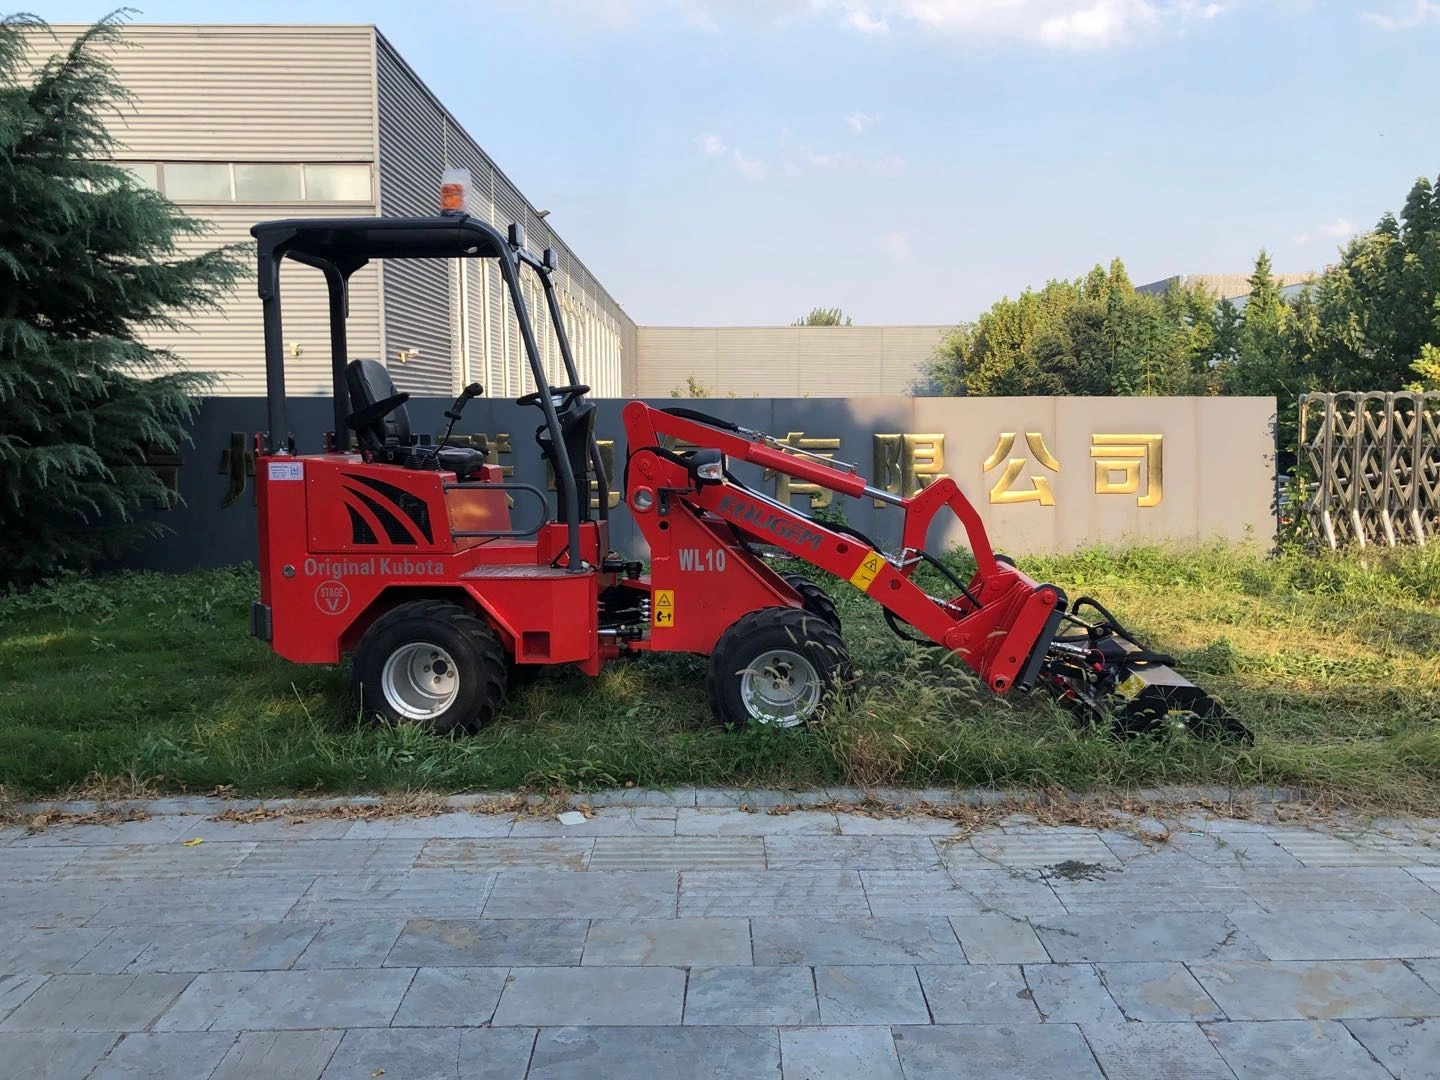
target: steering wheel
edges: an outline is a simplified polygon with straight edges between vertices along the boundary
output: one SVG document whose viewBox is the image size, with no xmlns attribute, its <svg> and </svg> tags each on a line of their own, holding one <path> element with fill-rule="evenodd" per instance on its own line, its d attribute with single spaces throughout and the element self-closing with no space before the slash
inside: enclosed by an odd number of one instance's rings
<svg viewBox="0 0 1440 1080">
<path fill-rule="evenodd" d="M 590 386 L 577 384 L 550 388 L 549 395 L 553 398 L 558 396 L 562 399 L 557 411 L 568 410 L 582 396 L 590 392 Z M 516 404 L 522 406 L 539 405 L 543 396 L 539 390 L 516 399 Z"/>
</svg>

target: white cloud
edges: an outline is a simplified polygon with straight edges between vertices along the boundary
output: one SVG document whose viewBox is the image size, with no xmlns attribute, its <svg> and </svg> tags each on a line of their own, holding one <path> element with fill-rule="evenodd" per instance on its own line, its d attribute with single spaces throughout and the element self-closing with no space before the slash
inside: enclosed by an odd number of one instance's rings
<svg viewBox="0 0 1440 1080">
<path fill-rule="evenodd" d="M 866 129 L 874 124 L 878 118 L 858 110 L 844 119 L 854 134 L 862 134 Z"/>
<path fill-rule="evenodd" d="M 881 239 L 881 245 L 887 255 L 895 262 L 904 262 L 909 260 L 911 253 L 909 240 L 903 233 L 891 232 L 884 235 Z"/>
<path fill-rule="evenodd" d="M 738 22 L 790 24 L 816 20 L 867 35 L 915 33 L 946 37 L 967 47 L 998 42 L 1022 42 L 1055 49 L 1096 49 L 1128 43 L 1153 34 L 1211 20 L 1250 0 L 547 0 L 576 15 L 587 14 L 613 25 L 634 25 L 658 14 L 671 13 L 698 27 L 721 30 Z M 1403 0 L 1415 5 L 1406 16 L 1375 15 L 1366 17 L 1388 29 L 1416 23 L 1440 13 L 1440 0 Z M 1398 3 L 1402 0 L 1369 0 L 1373 3 Z"/>
<path fill-rule="evenodd" d="M 1440 4 L 1432 0 L 1414 0 L 1413 6 L 1406 13 L 1393 15 L 1374 12 L 1364 12 L 1362 18 L 1383 30 L 1392 31 L 1417 27 L 1431 20 L 1440 20 Z"/>
<path fill-rule="evenodd" d="M 724 142 L 717 134 L 707 133 L 698 138 L 703 150 L 706 155 L 716 156 L 724 154 L 726 150 Z"/>
<path fill-rule="evenodd" d="M 845 23 L 859 32 L 867 34 L 886 33 L 889 29 L 888 21 L 884 17 L 878 18 L 871 15 L 864 8 L 855 8 L 845 18 Z"/>
<path fill-rule="evenodd" d="M 769 173 L 770 166 L 762 161 L 746 157 L 738 147 L 733 150 L 733 159 L 736 169 L 749 179 L 756 180 L 764 179 Z"/>
<path fill-rule="evenodd" d="M 803 175 L 803 170 L 793 162 L 787 161 L 783 163 L 782 170 L 783 174 L 787 177 L 798 177 Z"/>
<path fill-rule="evenodd" d="M 1356 226 L 1342 216 L 1331 223 L 1319 227 L 1312 233 L 1305 233 L 1294 237 L 1294 242 L 1298 245 L 1305 245 L 1319 238 L 1326 238 L 1334 240 L 1347 240 L 1358 233 Z"/>
</svg>

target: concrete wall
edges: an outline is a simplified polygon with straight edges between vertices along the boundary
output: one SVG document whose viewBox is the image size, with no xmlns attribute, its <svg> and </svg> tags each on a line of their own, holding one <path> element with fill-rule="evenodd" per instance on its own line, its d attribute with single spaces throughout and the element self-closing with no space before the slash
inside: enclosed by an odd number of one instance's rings
<svg viewBox="0 0 1440 1080">
<path fill-rule="evenodd" d="M 824 398 L 906 394 L 924 375 L 924 369 L 953 325 L 794 327 L 638 327 L 636 337 L 636 386 L 638 395 L 662 397 L 685 389 L 691 376 L 714 397 L 801 397 Z"/>
<path fill-rule="evenodd" d="M 976 506 L 997 549 L 1016 555 L 1069 550 L 1089 544 L 1169 541 L 1196 544 L 1218 539 L 1268 541 L 1273 535 L 1273 398 L 934 398 L 868 397 L 851 400 L 771 399 L 687 403 L 811 450 L 851 462 L 877 486 L 908 495 L 942 475 L 951 476 Z M 185 505 L 158 515 L 175 533 L 135 555 L 129 565 L 176 570 L 254 560 L 256 551 L 255 516 L 246 456 L 254 432 L 264 426 L 264 402 L 257 398 L 214 398 L 205 403 L 178 477 Z M 461 428 L 505 449 L 494 462 L 514 468 L 514 479 L 544 487 L 547 479 L 533 439 L 538 413 L 503 400 L 480 399 L 468 408 Z M 735 467 L 742 480 L 807 512 L 842 508 L 849 522 L 886 546 L 899 542 L 900 510 L 804 488 L 746 465 Z M 328 425 L 328 400 L 291 399 L 290 420 L 302 453 L 318 449 L 319 433 Z M 598 436 L 612 460 L 615 488 L 623 471 L 622 400 L 599 400 Z M 447 399 L 412 399 L 409 406 L 413 431 L 438 430 Z M 622 506 L 612 512 L 612 542 L 638 557 L 645 554 Z M 966 542 L 957 520 L 942 513 L 928 539 L 933 551 Z"/>
</svg>

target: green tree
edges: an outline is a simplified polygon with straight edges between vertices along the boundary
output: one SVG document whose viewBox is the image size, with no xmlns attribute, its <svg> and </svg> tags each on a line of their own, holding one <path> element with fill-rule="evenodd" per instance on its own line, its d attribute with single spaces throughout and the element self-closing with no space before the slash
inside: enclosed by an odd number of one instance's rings
<svg viewBox="0 0 1440 1080">
<path fill-rule="evenodd" d="M 812 309 L 810 313 L 792 322 L 791 326 L 809 326 L 828 327 L 843 326 L 847 327 L 853 325 L 850 317 L 846 316 L 840 308 L 822 308 L 818 307 Z"/>
<path fill-rule="evenodd" d="M 1277 395 L 1292 398 L 1302 390 L 1291 346 L 1290 310 L 1281 294 L 1268 253 L 1261 250 L 1249 281 L 1251 289 L 1244 305 L 1238 352 L 1225 389 L 1227 393 L 1243 395 Z"/>
<path fill-rule="evenodd" d="M 177 449 L 206 376 L 181 371 L 172 355 L 144 344 L 141 330 L 174 329 L 183 315 L 212 305 L 239 273 L 238 255 L 226 249 L 186 256 L 179 245 L 205 228 L 110 162 L 116 145 L 104 122 L 127 102 L 106 55 L 120 33 L 114 17 L 99 23 L 33 70 L 29 50 L 55 41 L 44 24 L 29 15 L 0 18 L 0 273 L 0 583 L 24 583 L 62 566 L 87 566 L 159 530 L 138 512 L 172 495 L 146 462 L 147 453 Z"/>
</svg>

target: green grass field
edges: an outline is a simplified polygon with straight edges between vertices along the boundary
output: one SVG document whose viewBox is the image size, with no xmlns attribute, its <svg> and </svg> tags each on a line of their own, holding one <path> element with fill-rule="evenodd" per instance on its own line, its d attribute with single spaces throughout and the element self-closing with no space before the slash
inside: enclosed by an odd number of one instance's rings
<svg viewBox="0 0 1440 1080">
<path fill-rule="evenodd" d="M 703 658 L 661 657 L 616 662 L 596 681 L 562 669 L 513 694 L 502 720 L 476 737 L 456 740 L 358 725 L 348 710 L 343 672 L 282 662 L 248 636 L 248 610 L 257 582 L 250 570 L 63 580 L 36 592 L 0 598 L 0 783 L 11 796 L 51 795 L 89 784 L 127 784 L 196 792 L 231 786 L 239 793 L 450 791 L 700 785 L 1065 787 L 1092 792 L 1173 783 L 1284 784 L 1308 787 L 1320 798 L 1379 808 L 1440 811 L 1440 550 L 1264 558 L 1214 548 L 1186 553 L 1146 549 L 1023 560 L 1030 575 L 1100 599 L 1152 646 L 1177 655 L 1183 673 L 1223 699 L 1258 734 L 1254 748 L 1211 745 L 1188 739 L 1122 741 L 1086 730 L 1045 700 L 993 699 L 952 659 L 895 640 L 868 599 L 838 583 L 833 588 L 862 685 L 857 697 L 816 729 L 784 732 L 718 730 L 704 711 Z"/>
</svg>

